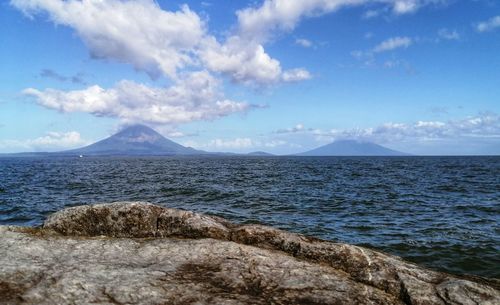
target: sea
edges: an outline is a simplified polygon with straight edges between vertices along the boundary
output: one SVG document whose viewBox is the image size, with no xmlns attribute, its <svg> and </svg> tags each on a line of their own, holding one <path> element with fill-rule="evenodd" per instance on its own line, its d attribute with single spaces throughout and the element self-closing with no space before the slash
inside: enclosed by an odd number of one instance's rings
<svg viewBox="0 0 500 305">
<path fill-rule="evenodd" d="M 205 156 L 201 157 L 28 157 L 0 158 L 0 225 L 40 226 L 49 214 L 67 207 L 104 202 L 125 201 L 146 201 L 160 205 L 220 216 L 240 224 L 263 224 L 332 241 L 359 245 L 383 251 L 430 268 L 455 274 L 469 274 L 500 279 L 500 157 L 277 157 Z"/>
</svg>

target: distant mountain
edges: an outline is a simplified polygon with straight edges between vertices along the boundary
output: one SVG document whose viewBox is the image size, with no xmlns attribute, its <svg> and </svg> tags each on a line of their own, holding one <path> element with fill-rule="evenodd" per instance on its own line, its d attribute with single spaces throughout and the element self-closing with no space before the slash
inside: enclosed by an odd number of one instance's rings
<svg viewBox="0 0 500 305">
<path fill-rule="evenodd" d="M 408 154 L 387 148 L 377 144 L 369 142 L 362 142 L 354 140 L 340 140 L 297 155 L 301 156 L 406 156 L 410 154 Z"/>
<path fill-rule="evenodd" d="M 248 156 L 274 156 L 273 154 L 261 151 L 257 151 L 253 152 L 247 153 Z"/>
<path fill-rule="evenodd" d="M 59 153 L 68 154 L 95 155 L 186 155 L 201 154 L 206 153 L 189 147 L 185 147 L 166 138 L 154 130 L 144 125 L 135 125 L 126 128 L 115 134 L 105 139 L 81 148 L 65 151 Z"/>
</svg>

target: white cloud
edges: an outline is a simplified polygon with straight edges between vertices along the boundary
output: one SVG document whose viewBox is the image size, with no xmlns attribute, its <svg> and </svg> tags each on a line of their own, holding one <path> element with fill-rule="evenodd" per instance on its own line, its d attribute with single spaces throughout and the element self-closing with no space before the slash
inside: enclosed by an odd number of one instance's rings
<svg viewBox="0 0 500 305">
<path fill-rule="evenodd" d="M 296 44 L 303 47 L 308 48 L 312 47 L 313 45 L 313 43 L 309 40 L 302 38 L 298 38 L 295 40 L 295 44 Z"/>
<path fill-rule="evenodd" d="M 257 7 L 251 7 L 240 10 L 237 13 L 240 32 L 243 37 L 247 37 L 261 41 L 264 41 L 270 38 L 269 36 L 277 32 L 286 31 L 284 32 L 292 31 L 303 17 L 310 17 L 323 14 L 334 11 L 343 6 L 351 4 L 358 4 L 366 1 L 360 0 L 320 0 L 300 1 L 278 0 L 265 0 L 261 6 Z"/>
<path fill-rule="evenodd" d="M 211 120 L 234 113 L 247 111 L 251 106 L 245 103 L 241 103 L 226 99 L 219 89 L 220 82 L 207 72 L 203 71 L 188 74 L 171 87 L 167 88 L 152 87 L 126 80 L 117 83 L 113 88 L 105 89 L 95 85 L 82 90 L 64 91 L 49 89 L 42 91 L 31 88 L 24 90 L 24 94 L 35 98 L 40 105 L 63 112 L 87 112 L 97 116 L 116 117 L 125 122 L 142 122 L 156 124 L 178 124 L 201 120 Z"/>
<path fill-rule="evenodd" d="M 301 1 L 279 0 L 265 0 L 259 7 L 251 7 L 240 10 L 237 13 L 240 31 L 243 36 L 262 41 L 268 39 L 277 32 L 288 32 L 293 30 L 302 19 L 319 16 L 336 11 L 342 8 L 362 5 L 367 4 L 379 4 L 386 8 L 392 8 L 393 13 L 399 15 L 415 12 L 421 8 L 428 5 L 446 3 L 446 0 L 313 0 Z M 373 13 L 368 14 L 373 16 Z"/>
<path fill-rule="evenodd" d="M 211 140 L 209 144 L 208 145 L 209 147 L 220 148 L 238 149 L 250 148 L 254 146 L 253 141 L 249 138 L 237 138 L 233 139 L 226 140 L 222 139 L 217 139 Z"/>
<path fill-rule="evenodd" d="M 389 51 L 399 48 L 406 48 L 410 46 L 413 42 L 411 38 L 407 37 L 394 37 L 386 40 L 382 42 L 378 45 L 373 48 L 373 52 L 377 53 Z"/>
<path fill-rule="evenodd" d="M 114 0 L 103 1 L 99 0 L 76 1 L 40 0 L 11 0 L 11 4 L 29 16 L 46 12 L 54 23 L 64 25 L 74 29 L 87 46 L 93 57 L 111 59 L 131 64 L 138 70 L 144 71 L 154 78 L 164 75 L 175 80 L 178 76 L 178 72 L 191 67 L 202 68 L 228 76 L 234 81 L 239 83 L 265 85 L 288 81 L 298 81 L 298 77 L 285 77 L 279 61 L 267 54 L 263 45 L 265 41 L 254 39 L 242 34 L 241 27 L 223 43 L 218 42 L 216 38 L 208 34 L 205 22 L 185 5 L 178 11 L 165 11 L 153 0 L 128 1 Z"/>
<path fill-rule="evenodd" d="M 294 127 L 282 129 L 278 129 L 275 133 L 282 134 L 291 133 L 295 133 L 300 132 L 305 130 L 304 124 L 300 123 L 294 126 Z"/>
<path fill-rule="evenodd" d="M 325 131 L 317 129 L 311 133 L 320 141 L 331 141 L 335 139 L 359 139 L 372 141 L 380 143 L 392 143 L 404 141 L 425 140 L 436 140 L 466 138 L 479 138 L 500 139 L 500 115 L 493 113 L 484 113 L 479 115 L 462 119 L 452 120 L 446 122 L 438 121 L 418 121 L 410 124 L 406 123 L 386 123 L 376 127 L 364 128 L 358 128 L 346 130 L 342 130 L 334 129 Z"/>
<path fill-rule="evenodd" d="M 55 151 L 79 147 L 89 144 L 89 141 L 82 139 L 81 134 L 75 131 L 68 132 L 48 132 L 43 136 L 34 139 L 20 140 L 0 140 L 0 148 L 4 151 Z"/>
<path fill-rule="evenodd" d="M 232 36 L 222 45 L 212 37 L 205 40 L 205 47 L 200 50 L 200 58 L 210 70 L 228 75 L 236 82 L 247 84 L 265 84 L 276 83 L 281 79 L 282 69 L 279 61 L 270 57 L 265 51 L 263 45 L 253 42 L 248 42 L 243 40 L 237 36 Z"/>
<path fill-rule="evenodd" d="M 444 28 L 443 28 L 439 30 L 438 33 L 439 38 L 447 40 L 460 40 L 460 34 L 455 30 L 451 30 Z"/>
<path fill-rule="evenodd" d="M 351 52 L 351 56 L 355 58 L 356 60 L 363 61 L 363 65 L 369 67 L 375 67 L 379 65 L 376 62 L 376 54 L 390 51 L 401 48 L 407 48 L 413 44 L 413 39 L 408 37 L 393 37 L 385 40 L 375 46 L 371 49 L 365 51 L 357 50 Z M 406 61 L 394 59 L 385 61 L 382 65 L 382 67 L 387 68 L 393 68 L 403 66 L 409 73 L 412 70 L 410 65 Z"/>
<path fill-rule="evenodd" d="M 281 146 L 283 146 L 288 144 L 286 141 L 282 140 L 271 140 L 267 142 L 262 143 L 264 144 L 262 145 L 267 148 L 275 148 Z"/>
<path fill-rule="evenodd" d="M 197 149 L 201 149 L 209 151 L 219 151 L 217 152 L 225 151 L 244 152 L 248 152 L 256 150 L 263 150 L 270 149 L 272 150 L 286 146 L 292 147 L 295 145 L 290 145 L 287 141 L 280 139 L 254 139 L 247 137 L 240 137 L 236 138 L 223 139 L 219 138 L 209 140 L 206 142 L 200 142 L 192 140 L 183 141 L 182 145 L 193 147 Z"/>
<path fill-rule="evenodd" d="M 494 30 L 500 27 L 500 15 L 498 16 L 493 17 L 486 21 L 478 23 L 476 26 L 476 30 L 479 32 L 485 32 Z"/>
<path fill-rule="evenodd" d="M 183 141 L 182 145 L 192 147 L 198 149 L 205 149 L 211 151 L 215 151 L 234 150 L 239 151 L 243 150 L 250 149 L 256 146 L 256 144 L 251 138 L 245 137 L 240 138 L 226 139 L 221 139 L 219 138 L 210 140 L 204 143 L 192 140 Z"/>
<path fill-rule="evenodd" d="M 393 11 L 397 14 L 403 14 L 412 13 L 419 9 L 422 3 L 422 1 L 416 0 L 396 0 L 398 1 L 394 1 Z"/>
<path fill-rule="evenodd" d="M 375 18 L 390 13 L 397 16 L 414 13 L 423 8 L 430 5 L 434 5 L 434 6 L 447 4 L 450 0 L 374 0 L 365 2 L 372 4 L 375 3 L 379 3 L 383 4 L 382 7 L 378 7 L 374 9 L 367 10 L 362 16 L 362 18 L 367 19 Z"/>
<path fill-rule="evenodd" d="M 293 69 L 285 71 L 282 76 L 282 80 L 286 82 L 296 82 L 310 79 L 313 77 L 312 76 L 309 71 L 306 70 L 302 68 L 295 68 L 297 69 Z"/>
<path fill-rule="evenodd" d="M 226 99 L 221 92 L 220 82 L 210 72 L 226 76 L 235 82 L 250 85 L 264 86 L 310 79 L 313 75 L 304 68 L 284 69 L 279 61 L 266 52 L 265 47 L 272 37 L 293 30 L 301 20 L 333 12 L 341 8 L 371 3 L 394 9 L 395 13 L 405 13 L 435 1 L 410 1 L 392 0 L 312 0 L 306 1 L 264 0 L 260 6 L 246 8 L 236 12 L 238 23 L 223 42 L 209 34 L 206 22 L 186 5 L 175 11 L 163 10 L 155 0 L 126 1 L 122 0 L 66 0 L 10 0 L 11 4 L 29 16 L 46 14 L 54 24 L 67 26 L 75 30 L 94 57 L 114 60 L 130 64 L 136 69 L 144 71 L 154 78 L 164 75 L 175 84 L 169 88 L 150 87 L 130 81 L 121 81 L 112 88 L 105 89 L 97 85 L 80 90 L 71 91 L 26 89 L 25 94 L 35 97 L 38 103 L 46 107 L 66 112 L 78 111 L 91 113 L 97 116 L 117 117 L 125 121 L 135 121 L 158 124 L 177 124 L 201 120 L 210 120 L 233 113 L 246 111 L 250 105 Z M 409 46 L 412 41 L 405 37 L 397 37 L 376 47 L 377 52 Z M 301 45 L 308 45 L 308 41 L 302 40 Z"/>
<path fill-rule="evenodd" d="M 310 73 L 302 69 L 283 69 L 279 61 L 267 53 L 264 47 L 271 37 L 294 29 L 301 20 L 333 12 L 341 8 L 371 3 L 393 8 L 394 12 L 400 14 L 412 11 L 430 3 L 440 2 L 436 0 L 312 0 L 306 1 L 266 0 L 259 6 L 242 9 L 236 12 L 238 23 L 232 32 L 225 41 L 220 42 L 213 36 L 209 35 L 206 22 L 186 5 L 175 11 L 164 10 L 153 0 L 126 1 L 120 0 L 88 0 L 84 1 L 70 0 L 66 1 L 54 0 L 11 0 L 12 5 L 30 16 L 46 12 L 52 22 L 73 28 L 84 42 L 94 57 L 110 59 L 131 64 L 138 70 L 144 71 L 154 78 L 164 75 L 176 81 L 179 71 L 195 68 L 207 69 L 229 77 L 233 81 L 249 85 L 266 85 L 289 81 L 293 82 L 310 78 Z M 311 46 L 311 41 L 301 39 L 296 42 L 304 46 Z"/>
<path fill-rule="evenodd" d="M 275 83 L 281 81 L 299 81 L 311 78 L 310 73 L 303 69 L 293 69 L 286 71 L 282 71 L 279 61 L 267 54 L 264 48 L 264 44 L 280 33 L 293 31 L 300 21 L 305 18 L 314 17 L 333 12 L 344 7 L 356 6 L 368 3 L 377 3 L 390 6 L 394 8 L 395 13 L 401 14 L 414 11 L 427 4 L 438 2 L 438 0 L 417 1 L 385 0 L 316 0 L 300 1 L 278 0 L 265 0 L 260 6 L 247 8 L 237 11 L 238 25 L 235 33 L 227 39 L 226 43 L 218 44 L 213 37 L 209 48 L 202 48 L 202 57 L 206 65 L 214 71 L 229 74 L 234 80 L 248 84 L 256 83 L 261 84 Z M 300 39 L 295 42 L 304 46 L 311 46 L 311 41 Z M 409 45 L 412 42 L 404 42 Z M 392 43 L 402 43 L 396 41 Z"/>
<path fill-rule="evenodd" d="M 181 10 L 174 12 L 162 10 L 155 1 L 150 0 L 132 1 L 106 0 L 67 1 L 47 0 L 11 0 L 11 4 L 28 15 L 46 12 L 54 23 L 68 26 L 74 29 L 87 46 L 92 55 L 97 58 L 108 58 L 131 64 L 137 69 L 145 71 L 154 77 L 164 74 L 175 79 L 177 69 L 185 66 L 194 62 L 190 54 L 202 38 L 205 31 L 205 25 L 198 15 L 186 6 L 182 6 Z"/>
<path fill-rule="evenodd" d="M 383 11 L 377 10 L 369 10 L 363 13 L 362 18 L 367 19 L 371 19 L 379 16 L 382 12 Z"/>
<path fill-rule="evenodd" d="M 399 15 L 414 13 L 422 8 L 426 6 L 433 5 L 437 6 L 441 5 L 445 5 L 449 3 L 449 0 L 382 0 L 392 4 L 392 10 L 394 14 Z"/>
<path fill-rule="evenodd" d="M 293 30 L 302 19 L 319 16 L 336 11 L 342 8 L 347 7 L 357 6 L 365 4 L 380 4 L 391 7 L 395 14 L 401 14 L 412 13 L 426 5 L 446 2 L 443 0 L 315 0 L 301 1 L 279 0 L 265 0 L 261 6 L 242 9 L 237 12 L 239 28 L 242 36 L 264 41 L 277 32 L 288 32 Z"/>
<path fill-rule="evenodd" d="M 263 45 L 254 41 L 247 41 L 238 35 L 231 36 L 222 44 L 212 37 L 208 38 L 204 41 L 203 46 L 199 51 L 199 56 L 207 68 L 213 71 L 227 75 L 234 81 L 248 85 L 256 85 L 261 86 L 271 85 L 283 82 L 295 82 L 310 79 L 311 75 L 306 69 L 299 68 L 283 71 L 280 62 L 266 53 Z"/>
</svg>

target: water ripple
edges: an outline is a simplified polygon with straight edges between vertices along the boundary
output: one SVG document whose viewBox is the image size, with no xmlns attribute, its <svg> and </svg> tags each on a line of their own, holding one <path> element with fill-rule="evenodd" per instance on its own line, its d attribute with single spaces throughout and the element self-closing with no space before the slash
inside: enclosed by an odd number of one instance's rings
<svg viewBox="0 0 500 305">
<path fill-rule="evenodd" d="M 0 224 L 39 225 L 50 213 L 68 206 L 124 200 L 143 200 L 166 206 L 192 210 L 221 216 L 240 223 L 261 223 L 334 241 L 363 245 L 401 256 L 429 267 L 455 273 L 465 273 L 500 278 L 500 252 L 500 157 L 488 157 L 332 158 L 214 157 L 152 157 L 144 158 L 0 158 Z"/>
</svg>

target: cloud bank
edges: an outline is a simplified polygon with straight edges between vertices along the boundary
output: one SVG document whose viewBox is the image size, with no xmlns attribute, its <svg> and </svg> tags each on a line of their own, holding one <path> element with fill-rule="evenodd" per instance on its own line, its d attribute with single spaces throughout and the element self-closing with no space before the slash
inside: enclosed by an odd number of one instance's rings
<svg viewBox="0 0 500 305">
<path fill-rule="evenodd" d="M 8 149 L 12 151 L 37 151 L 41 152 L 48 151 L 56 151 L 66 149 L 74 148 L 90 144 L 87 140 L 83 139 L 79 133 L 75 131 L 63 132 L 55 132 L 48 132 L 43 136 L 34 139 L 20 140 L 4 140 L 0 141 L 0 149 Z"/>
<path fill-rule="evenodd" d="M 328 131 L 316 129 L 311 132 L 318 140 L 325 141 L 330 141 L 338 139 L 357 139 L 371 141 L 379 143 L 394 143 L 406 141 L 426 141 L 465 138 L 469 139 L 474 138 L 495 139 L 500 140 L 500 115 L 493 113 L 484 113 L 479 115 L 456 120 L 450 120 L 445 122 L 439 121 L 419 121 L 412 123 L 386 123 L 376 127 L 366 128 L 359 128 L 343 130 L 332 129 Z"/>
</svg>

